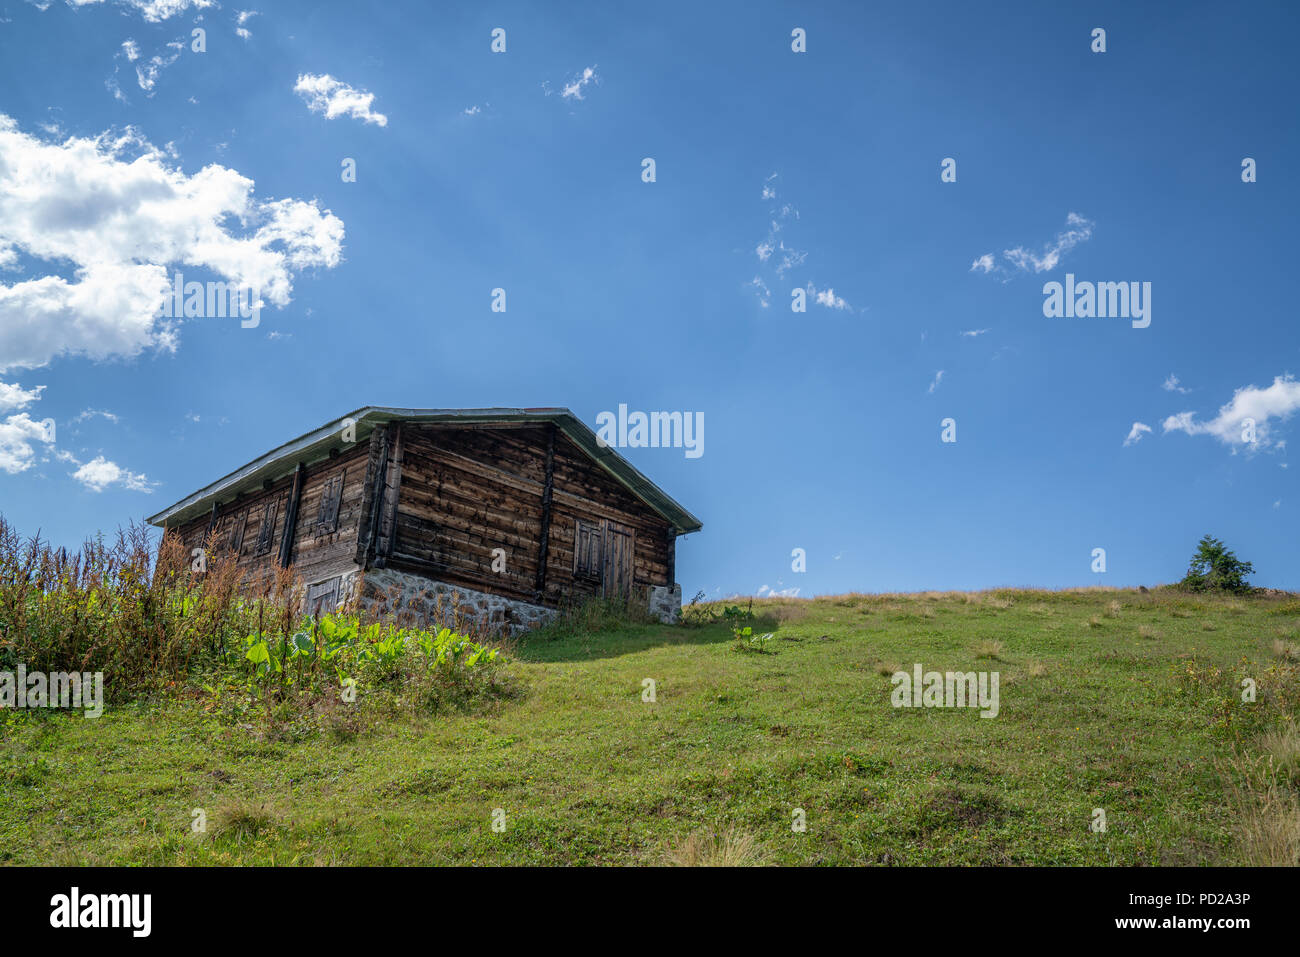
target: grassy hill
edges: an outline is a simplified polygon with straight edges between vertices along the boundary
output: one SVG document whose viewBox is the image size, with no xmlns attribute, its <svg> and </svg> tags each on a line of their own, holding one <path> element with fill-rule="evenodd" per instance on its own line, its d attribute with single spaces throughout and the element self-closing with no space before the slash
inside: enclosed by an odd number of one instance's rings
<svg viewBox="0 0 1300 957">
<path fill-rule="evenodd" d="M 1169 591 L 1003 591 L 755 601 L 753 631 L 773 634 L 760 651 L 739 649 L 727 622 L 692 628 L 627 624 L 604 632 L 554 631 L 521 641 L 507 666 L 518 693 L 481 711 L 336 725 L 321 733 L 291 712 L 239 713 L 185 693 L 109 708 L 98 721 L 59 713 L 0 712 L 0 862 L 34 864 L 617 864 L 732 861 L 780 864 L 1120 864 L 1295 863 L 1300 843 L 1300 751 L 1294 723 L 1300 703 L 1300 600 L 1286 595 L 1214 599 Z M 999 672 L 1000 714 L 989 720 L 974 709 L 892 708 L 890 675 L 918 663 L 927 670 Z M 1241 679 L 1257 682 L 1257 701 L 1241 702 Z M 195 809 L 202 809 L 207 832 L 192 832 Z M 642 700 L 645 678 L 654 679 L 655 702 Z M 792 830 L 795 808 L 805 812 L 806 831 Z M 1091 829 L 1097 808 L 1105 811 L 1106 831 Z M 504 812 L 504 831 L 492 830 L 495 809 Z"/>
</svg>

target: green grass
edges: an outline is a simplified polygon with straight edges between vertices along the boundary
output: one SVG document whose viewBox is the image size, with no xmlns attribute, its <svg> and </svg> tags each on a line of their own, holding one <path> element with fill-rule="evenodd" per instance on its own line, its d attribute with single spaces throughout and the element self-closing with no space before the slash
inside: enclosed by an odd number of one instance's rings
<svg viewBox="0 0 1300 957">
<path fill-rule="evenodd" d="M 495 703 L 487 713 L 394 718 L 350 738 L 312 732 L 299 740 L 211 714 L 190 696 L 107 709 L 99 721 L 66 714 L 0 712 L 0 862 L 12 864 L 658 864 L 717 854 L 769 864 L 1215 864 L 1242 860 L 1230 762 L 1237 748 L 1248 754 L 1256 738 L 1230 699 L 1241 676 L 1276 675 L 1256 708 L 1274 708 L 1274 730 L 1293 718 L 1295 671 L 1281 652 L 1300 632 L 1300 603 L 1292 596 L 1223 599 L 1158 592 L 1086 591 L 863 596 L 756 602 L 754 630 L 774 633 L 763 654 L 738 650 L 725 624 L 693 628 L 647 625 L 519 644 L 510 668 L 524 689 L 522 697 Z M 971 710 L 891 708 L 889 673 L 918 662 L 928 670 L 1000 671 L 1002 709 L 992 721 Z M 1220 685 L 1179 678 L 1219 668 Z M 1088 827 L 1097 807 L 1106 811 L 1106 833 Z M 190 830 L 196 807 L 207 815 L 206 833 Z M 656 682 L 656 702 L 641 700 L 645 677 Z M 806 831 L 790 828 L 795 807 L 806 812 Z M 505 831 L 491 828 L 497 808 L 505 812 Z"/>
</svg>

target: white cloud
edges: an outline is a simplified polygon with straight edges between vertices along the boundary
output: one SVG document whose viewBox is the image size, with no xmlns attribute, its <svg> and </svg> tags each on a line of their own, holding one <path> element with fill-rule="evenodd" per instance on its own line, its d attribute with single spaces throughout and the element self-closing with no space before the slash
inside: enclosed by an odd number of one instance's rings
<svg viewBox="0 0 1300 957">
<path fill-rule="evenodd" d="M 152 489 L 145 475 L 129 471 L 100 455 L 91 461 L 82 465 L 70 476 L 94 492 L 101 492 L 112 485 L 120 485 L 129 490 L 151 493 Z"/>
<path fill-rule="evenodd" d="M 797 597 L 800 591 L 800 587 L 794 587 L 782 589 L 774 589 L 764 583 L 757 591 L 756 597 Z"/>
<path fill-rule="evenodd" d="M 1134 422 L 1128 434 L 1123 443 L 1125 447 L 1132 445 L 1140 441 L 1143 435 L 1152 431 L 1151 427 L 1141 422 Z"/>
<path fill-rule="evenodd" d="M 783 277 L 790 269 L 803 264 L 807 257 L 806 252 L 787 247 L 783 241 L 779 241 L 776 248 L 782 252 L 781 260 L 775 270 L 778 278 Z"/>
<path fill-rule="evenodd" d="M 119 4 L 136 10 L 147 22 L 158 23 L 185 12 L 190 9 L 205 9 L 214 6 L 214 0 L 114 0 Z M 100 4 L 105 0 L 68 0 L 69 6 L 80 7 Z M 43 5 L 42 10 L 47 9 Z"/>
<path fill-rule="evenodd" d="M 1271 420 L 1286 421 L 1300 406 L 1300 383 L 1290 375 L 1276 376 L 1271 386 L 1264 388 L 1248 386 L 1237 389 L 1231 400 L 1220 408 L 1217 417 L 1207 422 L 1197 421 L 1194 412 L 1185 411 L 1168 417 L 1163 422 L 1163 432 L 1180 431 L 1190 435 L 1209 435 L 1232 447 L 1263 448 L 1273 445 L 1284 449 L 1286 440 L 1271 442 Z M 1248 419 L 1253 421 L 1256 441 L 1253 445 L 1245 437 Z"/>
<path fill-rule="evenodd" d="M 759 300 L 761 307 L 766 308 L 770 306 L 770 289 L 760 276 L 755 276 L 747 285 L 753 287 Z"/>
<path fill-rule="evenodd" d="M 158 318 L 172 265 L 209 270 L 229 281 L 258 290 L 262 298 L 281 308 L 291 302 L 294 272 L 313 267 L 333 268 L 341 261 L 343 221 L 312 203 L 291 199 L 261 202 L 253 196 L 253 180 L 214 163 L 189 176 L 133 131 L 48 143 L 20 131 L 12 119 L 0 113 L 0 250 L 19 249 L 39 260 L 67 266 L 71 279 L 54 272 L 0 287 L 0 370 L 41 367 L 60 354 L 80 354 L 94 359 L 135 356 L 147 348 L 175 349 L 177 326 Z"/>
<path fill-rule="evenodd" d="M 599 83 L 599 78 L 595 72 L 595 65 L 584 69 L 562 88 L 561 95 L 563 99 L 571 99 L 584 100 L 583 89 L 592 82 Z"/>
<path fill-rule="evenodd" d="M 476 115 L 482 112 L 480 106 L 474 105 L 461 111 L 463 115 L 470 116 Z"/>
<path fill-rule="evenodd" d="M 136 66 L 137 81 L 140 88 L 151 96 L 162 71 L 176 62 L 179 58 L 183 49 L 183 44 L 177 41 L 166 45 L 173 50 L 170 56 L 160 55 L 154 55 L 147 61 Z M 135 59 L 130 57 L 128 52 L 128 58 Z"/>
<path fill-rule="evenodd" d="M 129 61 L 133 62 L 141 57 L 138 44 L 132 39 L 129 38 L 121 44 L 121 49 Z"/>
<path fill-rule="evenodd" d="M 106 410 L 100 410 L 89 408 L 79 413 L 72 421 L 73 424 L 78 424 L 87 420 L 98 417 L 103 418 L 114 424 L 119 422 L 119 416 Z"/>
<path fill-rule="evenodd" d="M 976 337 L 987 333 L 991 330 L 987 329 L 964 330 L 960 332 L 960 335 L 966 337 Z"/>
<path fill-rule="evenodd" d="M 34 463 L 36 452 L 33 443 L 40 443 L 48 446 L 54 442 L 55 430 L 53 420 L 38 422 L 32 419 L 28 413 L 23 412 L 10 416 L 0 423 L 0 469 L 10 474 L 17 474 L 26 470 Z"/>
<path fill-rule="evenodd" d="M 1191 390 L 1180 385 L 1180 381 L 1178 377 L 1171 373 L 1163 383 L 1162 388 L 1167 391 L 1176 392 L 1183 394 L 1189 393 Z"/>
<path fill-rule="evenodd" d="M 812 283 L 808 283 L 806 287 L 807 293 L 814 298 L 816 303 L 825 307 L 840 310 L 847 310 L 851 308 L 850 304 L 841 297 L 837 297 L 831 288 L 819 291 Z"/>
<path fill-rule="evenodd" d="M 938 370 L 934 379 L 928 389 L 928 394 L 933 394 L 939 386 L 944 375 L 944 370 Z"/>
<path fill-rule="evenodd" d="M 1054 240 L 1045 245 L 1042 254 L 1036 254 L 1020 246 L 1003 251 L 1003 257 L 1015 270 L 1038 273 L 1049 271 L 1057 267 L 1065 253 L 1091 238 L 1095 223 L 1073 212 L 1067 214 L 1066 228 L 1057 234 Z M 973 261 L 970 271 L 979 271 L 986 275 L 993 272 L 1004 274 L 1009 271 L 1004 267 L 996 265 L 992 253 L 986 253 Z"/>
<path fill-rule="evenodd" d="M 16 384 L 0 382 L 0 411 L 7 411 L 21 409 L 40 399 L 40 394 L 47 387 L 40 385 L 26 391 Z"/>
<path fill-rule="evenodd" d="M 376 95 L 356 89 L 327 74 L 323 75 L 300 74 L 293 89 L 305 100 L 310 111 L 324 114 L 328 120 L 347 115 L 384 128 L 388 121 L 386 115 L 370 110 Z"/>
<path fill-rule="evenodd" d="M 251 38 L 251 31 L 246 28 L 246 25 L 252 17 L 259 15 L 258 11 L 251 10 L 237 11 L 237 24 L 235 32 L 242 39 L 246 41 Z"/>
<path fill-rule="evenodd" d="M 1067 228 L 1058 234 L 1053 242 L 1046 245 L 1041 256 L 1037 256 L 1021 247 L 1005 251 L 1003 256 L 1023 271 L 1031 270 L 1036 273 L 1053 270 L 1058 265 L 1062 256 L 1080 243 L 1090 239 L 1094 223 L 1070 211 L 1067 217 Z"/>
</svg>

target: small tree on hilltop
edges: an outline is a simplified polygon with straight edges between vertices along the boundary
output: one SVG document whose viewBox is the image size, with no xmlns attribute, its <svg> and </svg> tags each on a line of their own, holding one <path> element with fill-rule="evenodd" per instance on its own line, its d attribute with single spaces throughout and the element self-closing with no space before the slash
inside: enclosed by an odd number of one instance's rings
<svg viewBox="0 0 1300 957">
<path fill-rule="evenodd" d="M 1194 591 L 1218 590 L 1239 593 L 1249 592 L 1252 586 L 1244 579 L 1254 571 L 1252 563 L 1242 561 L 1218 539 L 1205 535 L 1200 541 L 1182 585 Z"/>
</svg>

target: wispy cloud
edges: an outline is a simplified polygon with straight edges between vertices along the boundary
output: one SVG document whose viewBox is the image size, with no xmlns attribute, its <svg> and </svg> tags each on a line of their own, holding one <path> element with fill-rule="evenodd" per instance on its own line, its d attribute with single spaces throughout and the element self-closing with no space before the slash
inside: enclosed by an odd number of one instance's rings
<svg viewBox="0 0 1300 957">
<path fill-rule="evenodd" d="M 938 370 L 928 389 L 928 394 L 933 394 L 938 388 L 945 373 L 944 370 Z"/>
<path fill-rule="evenodd" d="M 990 330 L 986 328 L 984 329 L 965 330 L 960 332 L 960 335 L 964 337 L 976 337 L 988 333 Z"/>
<path fill-rule="evenodd" d="M 789 225 L 800 219 L 799 208 L 788 202 L 778 203 L 778 173 L 774 172 L 765 178 L 761 186 L 760 200 L 772 204 L 768 211 L 768 229 L 766 235 L 753 249 L 761 271 L 766 269 L 773 282 L 785 280 L 788 274 L 805 265 L 809 253 L 786 243 L 783 234 Z M 820 291 L 810 280 L 804 284 L 807 293 L 818 305 L 839 310 L 847 310 L 852 308 L 844 298 L 836 295 L 832 287 Z M 746 284 L 754 289 L 761 306 L 765 308 L 770 304 L 770 292 L 767 282 L 759 275 Z"/>
<path fill-rule="evenodd" d="M 253 17 L 259 15 L 259 12 L 254 10 L 237 11 L 236 29 L 235 33 L 242 39 L 246 41 L 250 39 L 252 35 L 250 30 L 246 26 Z"/>
<path fill-rule="evenodd" d="M 1135 444 L 1146 434 L 1152 431 L 1151 427 L 1141 422 L 1134 422 L 1128 434 L 1123 443 L 1125 447 Z"/>
<path fill-rule="evenodd" d="M 1066 227 L 1037 254 L 1022 246 L 1006 250 L 1002 254 L 1003 261 L 1011 266 L 1010 270 L 1004 265 L 997 265 L 993 253 L 986 253 L 976 258 L 969 269 L 986 275 L 994 272 L 1004 275 L 1013 274 L 1013 271 L 1040 273 L 1054 270 L 1067 252 L 1091 238 L 1095 223 L 1073 212 L 1067 214 Z"/>
<path fill-rule="evenodd" d="M 73 424 L 78 424 L 93 418 L 102 418 L 116 425 L 120 421 L 119 416 L 106 410 L 101 410 L 89 408 L 84 410 L 71 420 Z"/>
<path fill-rule="evenodd" d="M 180 41 L 174 41 L 166 45 L 172 52 L 168 54 L 158 54 L 151 57 L 147 61 L 135 64 L 138 86 L 148 95 L 152 95 L 162 71 L 174 64 L 179 59 L 185 45 Z"/>
<path fill-rule="evenodd" d="M 806 285 L 806 292 L 816 303 L 825 307 L 840 310 L 851 310 L 850 304 L 842 298 L 835 295 L 834 290 L 830 288 L 823 290 L 818 290 L 811 282 Z"/>
<path fill-rule="evenodd" d="M 388 122 L 386 115 L 371 110 L 376 94 L 354 88 L 328 74 L 319 75 L 300 74 L 293 89 L 305 100 L 310 111 L 323 114 L 328 120 L 343 116 L 350 116 L 384 128 Z"/>
<path fill-rule="evenodd" d="M 1161 386 L 1165 391 L 1176 392 L 1181 394 L 1185 394 L 1193 391 L 1181 386 L 1179 378 L 1175 375 L 1171 373 Z"/>
<path fill-rule="evenodd" d="M 199 10 L 215 7 L 215 0 L 113 0 L 114 4 L 135 10 L 149 23 L 159 23 L 192 9 Z M 97 6 L 106 0 L 67 0 L 68 6 L 74 7 Z M 34 6 L 43 11 L 50 7 L 50 2 L 36 2 Z"/>
<path fill-rule="evenodd" d="M 561 95 L 562 99 L 575 99 L 584 100 L 583 90 L 591 83 L 600 83 L 595 71 L 596 67 L 593 65 L 584 69 L 562 88 Z"/>
</svg>

